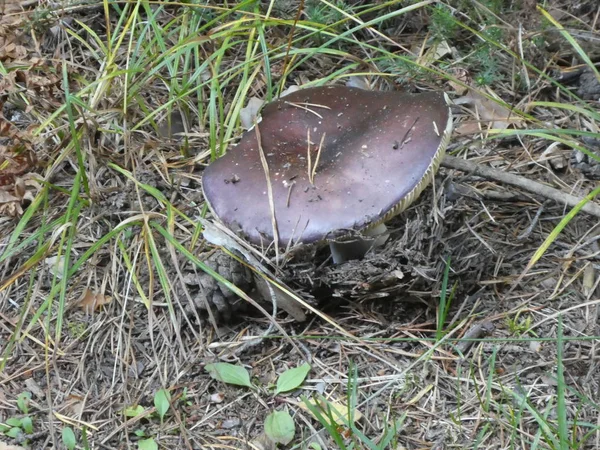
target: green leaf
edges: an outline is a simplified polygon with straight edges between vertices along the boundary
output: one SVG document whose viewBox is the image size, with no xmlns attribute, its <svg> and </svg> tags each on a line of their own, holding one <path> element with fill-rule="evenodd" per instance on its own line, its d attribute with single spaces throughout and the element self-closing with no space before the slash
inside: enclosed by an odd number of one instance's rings
<svg viewBox="0 0 600 450">
<path fill-rule="evenodd" d="M 158 446 L 154 439 L 153 438 L 149 438 L 149 439 L 140 440 L 138 443 L 138 450 L 158 450 Z"/>
<path fill-rule="evenodd" d="M 214 379 L 225 383 L 253 388 L 254 387 L 251 382 L 249 372 L 244 367 L 226 363 L 215 363 L 206 365 L 205 369 L 210 375 Z"/>
<path fill-rule="evenodd" d="M 21 419 L 21 426 L 25 433 L 30 434 L 34 433 L 33 432 L 33 425 L 31 417 L 27 416 L 26 416 Z"/>
<path fill-rule="evenodd" d="M 23 431 L 18 427 L 13 427 L 5 433 L 7 436 L 15 439 L 22 435 L 23 433 Z"/>
<path fill-rule="evenodd" d="M 13 417 L 6 419 L 6 424 L 7 424 L 12 427 L 21 427 L 22 421 L 22 419 L 14 417 Z"/>
<path fill-rule="evenodd" d="M 0 423 L 0 433 L 4 433 L 8 431 L 11 427 L 8 425 L 4 423 Z"/>
<path fill-rule="evenodd" d="M 295 425 L 293 420 L 287 410 L 285 411 L 275 411 L 268 415 L 265 422 L 265 432 L 270 439 L 274 442 L 286 445 L 292 441 L 295 433 Z"/>
<path fill-rule="evenodd" d="M 29 392 L 24 392 L 20 394 L 19 394 L 17 398 L 17 405 L 20 411 L 24 413 L 24 414 L 28 414 L 29 412 L 28 408 L 30 399 L 31 399 L 31 393 Z"/>
<path fill-rule="evenodd" d="M 138 406 L 131 406 L 125 409 L 123 413 L 127 417 L 136 417 L 144 413 L 145 412 L 145 408 L 140 405 L 136 405 Z"/>
<path fill-rule="evenodd" d="M 77 443 L 75 435 L 73 431 L 70 427 L 65 427 L 62 431 L 62 437 L 63 443 L 68 450 L 74 450 L 76 446 Z"/>
<path fill-rule="evenodd" d="M 287 392 L 297 388 L 303 383 L 305 379 L 311 368 L 311 367 L 308 363 L 304 363 L 304 364 L 298 367 L 287 370 L 279 376 L 276 387 L 275 394 L 276 395 L 282 392 Z"/>
<path fill-rule="evenodd" d="M 146 435 L 145 431 L 141 429 L 138 429 L 134 431 L 134 434 L 138 437 L 145 437 Z"/>
<path fill-rule="evenodd" d="M 157 391 L 154 397 L 154 404 L 161 420 L 162 421 L 164 417 L 170 406 L 170 401 L 171 397 L 169 392 L 165 389 L 160 389 L 162 390 Z"/>
</svg>

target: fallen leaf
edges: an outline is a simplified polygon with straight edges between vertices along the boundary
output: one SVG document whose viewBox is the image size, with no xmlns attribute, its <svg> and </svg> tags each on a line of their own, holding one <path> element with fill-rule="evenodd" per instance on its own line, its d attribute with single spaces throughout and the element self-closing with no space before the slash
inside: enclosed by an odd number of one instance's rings
<svg viewBox="0 0 600 450">
<path fill-rule="evenodd" d="M 218 393 L 211 394 L 210 398 L 210 402 L 213 403 L 222 403 L 224 400 L 224 394 L 220 392 L 216 392 Z"/>
<path fill-rule="evenodd" d="M 45 259 L 44 262 L 48 267 L 51 273 L 59 279 L 63 277 L 64 271 L 64 255 L 60 259 L 56 256 L 52 256 Z"/>
<path fill-rule="evenodd" d="M 85 310 L 88 314 L 94 311 L 99 309 L 103 306 L 110 303 L 112 301 L 112 297 L 106 296 L 101 293 L 95 293 L 88 289 L 86 289 L 83 294 L 81 298 L 77 303 L 77 306 Z"/>
<path fill-rule="evenodd" d="M 19 200 L 19 198 L 13 195 L 8 192 L 1 190 L 0 191 L 0 205 L 11 202 L 14 202 Z"/>
<path fill-rule="evenodd" d="M 354 75 L 356 76 L 351 76 L 347 79 L 346 84 L 347 87 L 357 88 L 365 90 L 371 90 L 371 88 L 370 84 L 368 80 L 365 76 L 358 76 Z"/>
<path fill-rule="evenodd" d="M 594 289 L 596 279 L 594 266 L 592 264 L 588 264 L 585 268 L 582 281 L 584 294 L 589 298 L 593 292 L 593 287 Z"/>
<path fill-rule="evenodd" d="M 454 90 L 458 95 L 462 96 L 469 91 L 468 87 L 472 81 L 468 71 L 462 68 L 454 68 L 452 71 L 454 78 L 464 84 L 459 83 L 449 79 L 448 83 Z M 467 85 L 466 87 L 463 84 Z"/>
<path fill-rule="evenodd" d="M 28 391 L 29 391 L 39 399 L 44 399 L 46 398 L 46 394 L 36 381 L 32 378 L 26 378 L 24 384 Z"/>
<path fill-rule="evenodd" d="M 459 134 L 470 134 L 477 133 L 487 128 L 496 129 L 505 129 L 512 125 L 519 126 L 523 124 L 523 120 L 516 114 L 498 102 L 487 98 L 472 89 L 466 95 L 455 99 L 454 103 L 458 105 L 469 105 L 473 106 L 476 122 L 464 122 L 455 130 Z M 496 97 L 491 91 L 488 91 L 489 96 Z"/>
<path fill-rule="evenodd" d="M 280 98 L 284 97 L 288 95 L 301 89 L 301 87 L 297 85 L 291 85 L 283 91 L 281 93 Z"/>
<path fill-rule="evenodd" d="M 240 119 L 242 127 L 246 129 L 250 129 L 254 124 L 256 117 L 257 119 L 258 112 L 265 101 L 256 97 L 253 97 L 249 99 L 247 106 L 241 109 L 240 114 Z"/>
<path fill-rule="evenodd" d="M 257 450 L 275 450 L 277 447 L 276 443 L 269 438 L 265 432 L 263 432 L 253 439 L 251 443 L 253 448 Z"/>
<path fill-rule="evenodd" d="M 440 60 L 447 55 L 451 54 L 452 50 L 450 46 L 446 40 L 439 41 L 441 42 L 436 42 L 425 51 L 425 53 L 419 58 L 418 63 L 421 66 L 426 67 L 430 66 L 435 62 Z"/>
<path fill-rule="evenodd" d="M 240 120 L 241 124 L 244 129 L 251 129 L 254 125 L 255 120 L 258 118 L 258 122 L 260 122 L 260 117 L 258 117 L 258 113 L 260 109 L 264 103 L 264 100 L 257 97 L 251 97 L 248 102 L 246 106 L 240 110 Z M 282 92 L 281 91 L 280 99 L 300 89 L 300 87 L 296 85 L 291 85 Z"/>
</svg>

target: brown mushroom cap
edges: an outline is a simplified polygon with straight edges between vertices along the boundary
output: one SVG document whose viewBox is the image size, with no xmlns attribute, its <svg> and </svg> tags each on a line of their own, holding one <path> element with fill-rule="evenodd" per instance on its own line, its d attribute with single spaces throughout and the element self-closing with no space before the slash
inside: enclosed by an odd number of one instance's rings
<svg viewBox="0 0 600 450">
<path fill-rule="evenodd" d="M 413 94 L 369 91 L 341 86 L 329 86 L 299 90 L 264 107 L 258 124 L 262 148 L 267 161 L 280 246 L 298 242 L 307 243 L 336 238 L 377 225 L 405 209 L 422 191 L 431 180 L 441 161 L 451 133 L 451 115 L 443 94 Z M 239 144 L 208 166 L 203 174 L 203 192 L 212 212 L 227 226 L 253 243 L 268 245 L 274 240 L 272 216 L 266 174 L 261 159 L 256 130 L 252 129 L 244 133 Z M 312 184 L 309 174 L 308 135 L 310 130 L 311 168 L 318 159 Z"/>
</svg>

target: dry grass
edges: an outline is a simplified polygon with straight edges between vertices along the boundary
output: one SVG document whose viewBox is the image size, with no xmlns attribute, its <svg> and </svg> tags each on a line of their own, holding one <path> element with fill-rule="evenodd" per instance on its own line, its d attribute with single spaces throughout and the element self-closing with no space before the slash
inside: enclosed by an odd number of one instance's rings
<svg viewBox="0 0 600 450">
<path fill-rule="evenodd" d="M 385 249 L 337 267 L 327 264 L 327 249 L 312 249 L 274 270 L 279 280 L 327 316 L 310 315 L 302 324 L 278 313 L 277 326 L 254 309 L 234 309 L 251 291 L 247 273 L 218 261 L 219 249 L 204 241 L 198 219 L 208 214 L 200 191 L 202 168 L 240 136 L 239 113 L 251 96 L 269 100 L 291 84 L 343 83 L 365 73 L 372 89 L 444 89 L 457 102 L 452 154 L 583 197 L 595 189 L 598 172 L 600 84 L 589 64 L 598 61 L 599 15 L 594 2 L 552 2 L 542 11 L 524 1 L 521 8 L 499 10 L 498 2 L 384 3 L 306 1 L 296 24 L 296 2 L 215 4 L 25 2 L 21 5 L 7 1 L 0 8 L 0 222 L 0 441 L 31 449 L 68 448 L 64 429 L 74 430 L 78 448 L 235 448 L 273 448 L 262 432 L 269 412 L 289 410 L 297 430 L 288 448 L 467 448 L 600 449 L 598 223 L 586 213 L 577 214 L 557 236 L 552 234 L 570 208 L 487 179 L 443 168 L 419 201 L 391 223 L 392 237 Z M 356 422 L 331 427 L 313 418 L 300 398 L 321 396 L 361 412 Z M 203 367 L 213 362 L 230 362 L 250 371 L 254 390 L 213 380 Z M 300 389 L 274 395 L 277 376 L 306 360 L 312 369 Z M 156 392 L 168 389 L 172 401 L 163 417 Z M 553 237 L 535 265 L 523 272 L 549 235 Z"/>
</svg>

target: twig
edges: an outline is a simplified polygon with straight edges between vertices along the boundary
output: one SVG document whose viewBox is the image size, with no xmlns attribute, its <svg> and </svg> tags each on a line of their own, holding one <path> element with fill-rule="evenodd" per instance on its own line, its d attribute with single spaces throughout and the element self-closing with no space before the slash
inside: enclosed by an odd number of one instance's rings
<svg viewBox="0 0 600 450">
<path fill-rule="evenodd" d="M 517 175 L 504 172 L 497 170 L 475 163 L 471 161 L 447 155 L 442 161 L 441 166 L 462 171 L 467 173 L 521 188 L 534 194 L 540 195 L 547 198 L 568 206 L 573 207 L 580 203 L 583 199 L 563 192 L 548 186 Z M 600 218 L 600 207 L 597 203 L 588 202 L 581 210 L 593 216 Z"/>
<path fill-rule="evenodd" d="M 491 335 L 495 328 L 494 324 L 490 321 L 483 321 L 475 324 L 464 334 L 461 341 L 457 343 L 456 350 L 462 354 L 466 353 L 473 344 L 475 339 Z"/>
<path fill-rule="evenodd" d="M 540 207 L 537 212 L 530 224 L 525 231 L 518 236 L 517 235 L 517 240 L 522 240 L 526 239 L 530 236 L 538 222 L 541 215 L 545 208 L 546 204 L 548 201 L 547 199 Z"/>
</svg>

